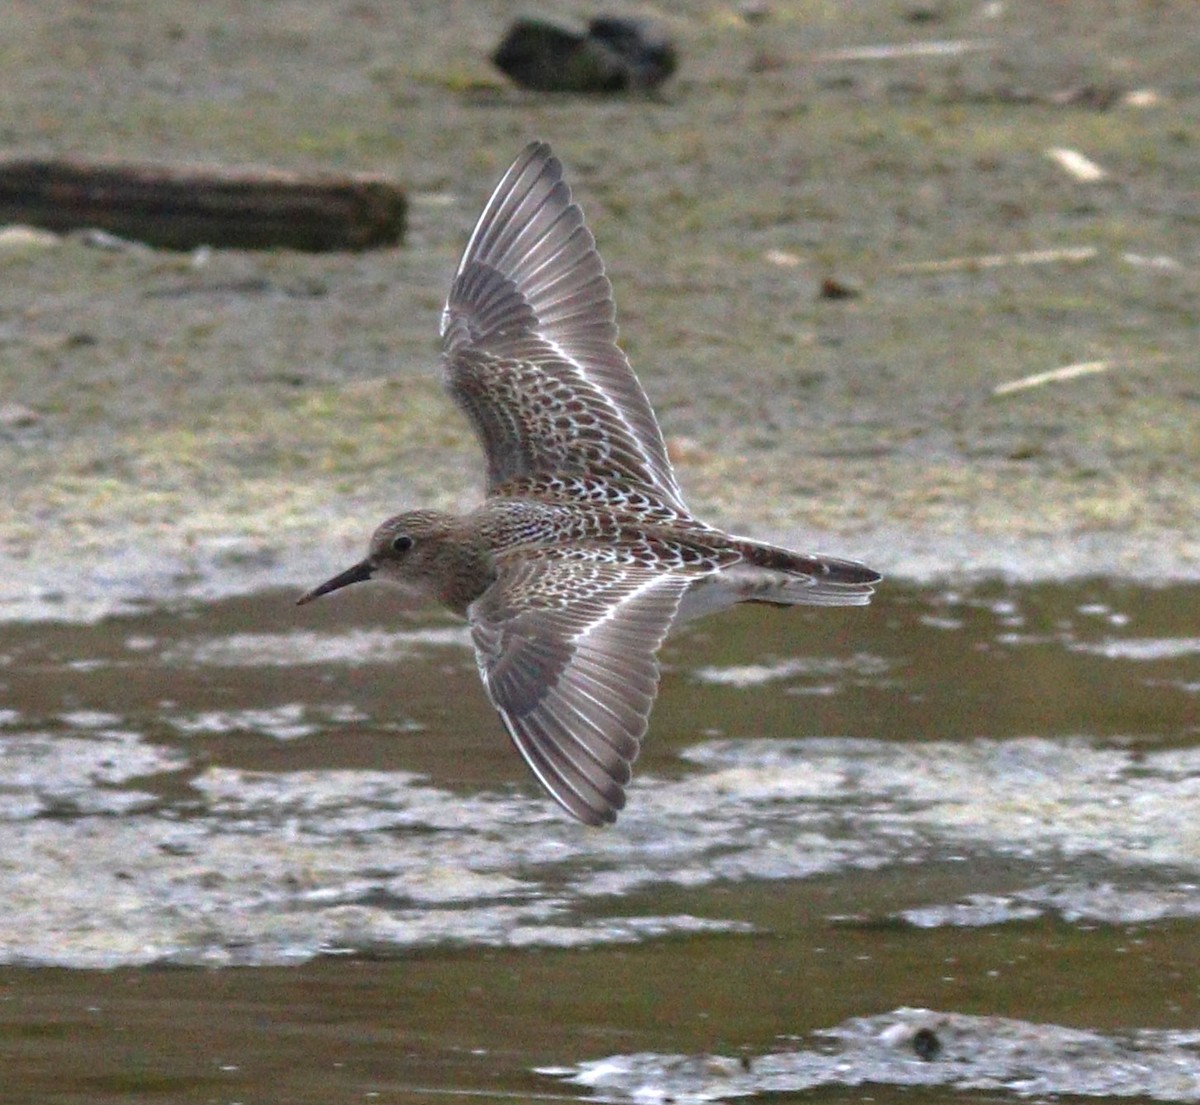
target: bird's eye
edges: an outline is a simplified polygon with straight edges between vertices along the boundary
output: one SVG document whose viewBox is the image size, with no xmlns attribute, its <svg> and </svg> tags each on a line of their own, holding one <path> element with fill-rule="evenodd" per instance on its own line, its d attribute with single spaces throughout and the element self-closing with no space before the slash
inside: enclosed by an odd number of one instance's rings
<svg viewBox="0 0 1200 1105">
<path fill-rule="evenodd" d="M 404 553 L 410 550 L 413 545 L 413 538 L 407 534 L 399 534 L 392 539 L 391 544 L 392 550 L 398 553 Z"/>
</svg>

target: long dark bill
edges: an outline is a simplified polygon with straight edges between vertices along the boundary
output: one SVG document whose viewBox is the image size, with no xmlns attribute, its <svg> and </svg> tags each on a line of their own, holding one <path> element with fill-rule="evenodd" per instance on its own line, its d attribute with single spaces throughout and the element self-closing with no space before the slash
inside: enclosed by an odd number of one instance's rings
<svg viewBox="0 0 1200 1105">
<path fill-rule="evenodd" d="M 355 583 L 363 582 L 372 578 L 374 568 L 369 560 L 364 560 L 314 588 L 302 595 L 297 601 L 297 605 L 305 604 L 334 591 Z"/>
</svg>

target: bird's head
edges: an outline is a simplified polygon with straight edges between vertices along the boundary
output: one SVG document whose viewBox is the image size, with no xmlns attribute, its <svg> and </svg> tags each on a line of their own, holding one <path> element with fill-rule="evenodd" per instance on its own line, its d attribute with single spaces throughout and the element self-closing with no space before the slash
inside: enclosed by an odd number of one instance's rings
<svg viewBox="0 0 1200 1105">
<path fill-rule="evenodd" d="M 382 523 L 372 536 L 367 557 L 358 563 L 302 595 L 297 602 L 303 604 L 352 584 L 377 579 L 398 585 L 417 598 L 446 600 L 447 579 L 455 574 L 457 557 L 453 551 L 461 542 L 457 517 L 442 512 L 421 510 L 399 514 Z"/>
</svg>

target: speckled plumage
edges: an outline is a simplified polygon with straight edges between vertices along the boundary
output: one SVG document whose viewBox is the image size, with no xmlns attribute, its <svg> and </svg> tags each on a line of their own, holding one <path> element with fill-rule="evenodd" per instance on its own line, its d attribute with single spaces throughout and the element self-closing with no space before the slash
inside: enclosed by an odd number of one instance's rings
<svg viewBox="0 0 1200 1105">
<path fill-rule="evenodd" d="M 652 408 L 618 345 L 611 287 L 591 236 L 547 145 L 532 142 L 506 173 L 484 209 L 460 262 L 441 321 L 446 388 L 475 427 L 487 461 L 487 499 L 465 516 L 418 510 L 395 516 L 376 529 L 366 559 L 302 596 L 301 603 L 367 578 L 383 578 L 468 618 L 483 683 L 517 748 L 548 793 L 576 818 L 590 824 L 612 822 L 622 805 L 659 681 L 657 652 L 668 632 L 688 620 L 743 601 L 836 606 L 866 604 L 879 575 L 858 562 L 798 553 L 725 533 L 693 517 L 681 497 Z"/>
</svg>

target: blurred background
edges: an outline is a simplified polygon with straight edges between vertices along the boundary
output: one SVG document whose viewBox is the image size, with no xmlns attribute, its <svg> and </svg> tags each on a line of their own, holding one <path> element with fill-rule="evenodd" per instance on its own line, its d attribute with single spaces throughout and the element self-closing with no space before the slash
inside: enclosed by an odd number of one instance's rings
<svg viewBox="0 0 1200 1105">
<path fill-rule="evenodd" d="M 954 1086 L 975 1101 L 1021 1092 L 1199 1100 L 1198 999 L 1200 492 L 1199 12 L 1192 0 L 763 2 L 521 8 L 503 2 L 11 3 L 4 6 L 0 75 L 0 171 L 29 160 L 389 181 L 408 201 L 402 242 L 361 250 L 154 248 L 128 235 L 21 225 L 25 192 L 0 197 L 0 825 L 0 1101 L 289 1101 L 499 1099 L 701 1100 L 836 1087 L 840 1095 L 912 1101 L 910 1086 Z M 485 198 L 516 153 L 535 136 L 553 144 L 614 283 L 622 340 L 659 416 L 684 491 L 698 514 L 741 532 L 866 561 L 889 577 L 870 611 L 731 615 L 673 643 L 631 809 L 607 836 L 566 824 L 537 795 L 484 700 L 461 629 L 375 591 L 296 612 L 289 599 L 358 556 L 375 522 L 404 507 L 467 508 L 483 484 L 475 440 L 438 383 L 438 317 L 451 273 Z M 602 93 L 523 88 L 492 61 L 519 14 L 554 24 L 539 40 L 571 54 L 598 15 L 647 42 L 651 60 Z"/>
</svg>

